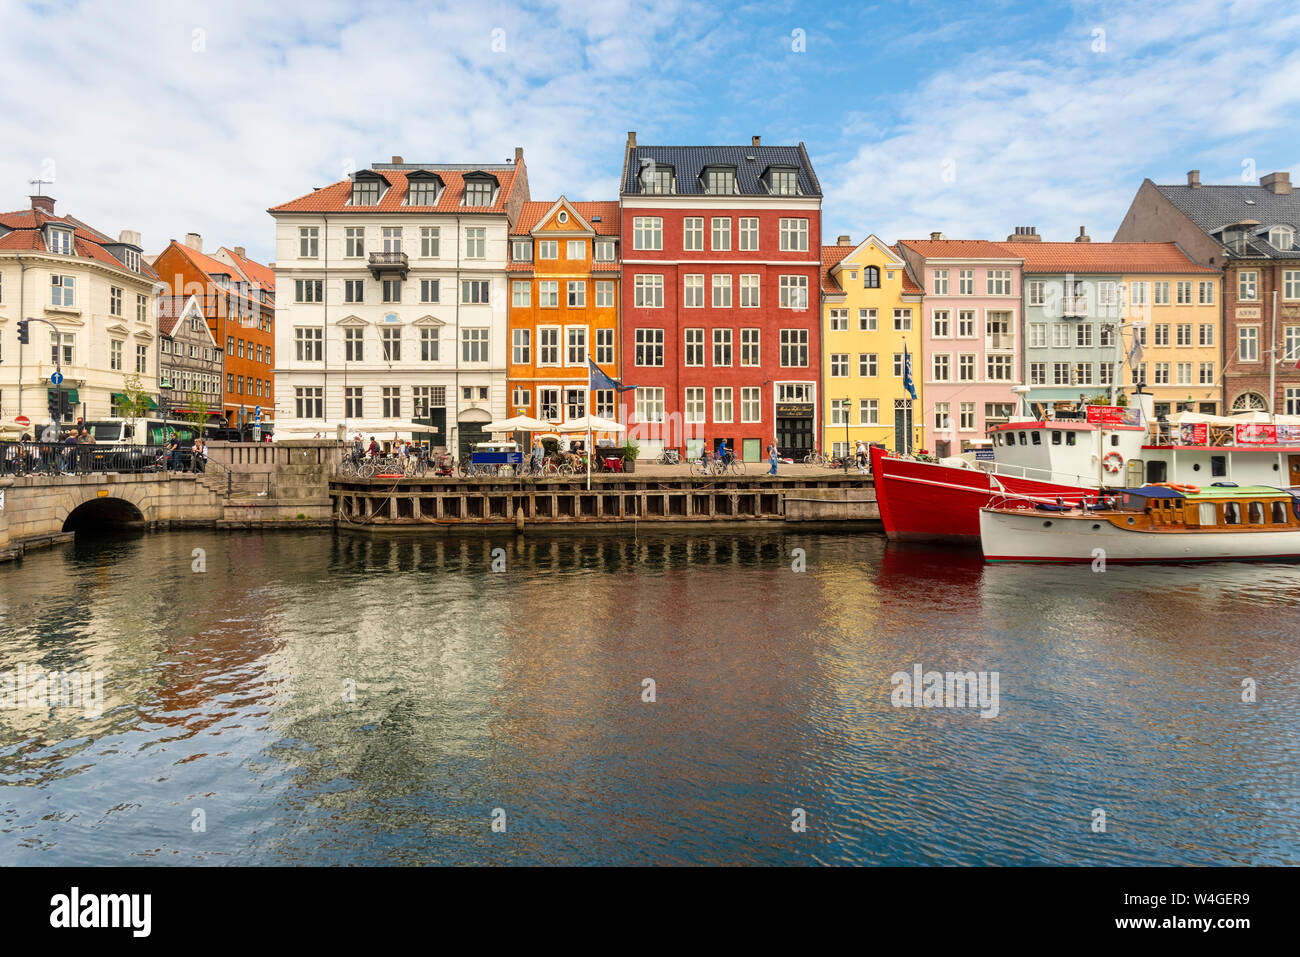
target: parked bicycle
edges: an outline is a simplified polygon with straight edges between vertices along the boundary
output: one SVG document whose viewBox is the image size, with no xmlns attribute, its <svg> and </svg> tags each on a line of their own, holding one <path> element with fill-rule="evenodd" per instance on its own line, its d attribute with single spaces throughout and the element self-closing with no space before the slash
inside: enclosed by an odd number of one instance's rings
<svg viewBox="0 0 1300 957">
<path fill-rule="evenodd" d="M 658 460 L 659 464 L 666 465 L 676 465 L 681 463 L 679 450 L 675 448 L 669 448 L 664 450 Z"/>
</svg>

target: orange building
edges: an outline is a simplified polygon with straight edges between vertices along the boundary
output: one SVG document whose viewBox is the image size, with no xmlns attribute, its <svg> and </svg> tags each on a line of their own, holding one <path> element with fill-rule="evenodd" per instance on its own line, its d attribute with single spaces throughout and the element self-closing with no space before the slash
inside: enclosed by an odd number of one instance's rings
<svg viewBox="0 0 1300 957">
<path fill-rule="evenodd" d="M 610 378 L 621 378 L 619 328 L 620 220 L 617 202 L 571 202 L 563 197 L 554 202 L 527 202 L 511 233 L 509 275 L 509 415 L 522 414 L 559 424 L 590 413 L 624 422 L 614 390 L 600 390 L 589 396 L 589 358 Z"/>
<path fill-rule="evenodd" d="M 222 397 L 221 414 L 230 428 L 252 429 L 256 409 L 260 406 L 262 426 L 271 427 L 274 419 L 274 270 L 248 259 L 242 246 L 232 250 L 222 247 L 214 256 L 203 253 L 201 236 L 190 232 L 183 244 L 174 240 L 152 263 L 155 270 L 174 296 L 196 296 L 219 349 L 223 350 Z"/>
</svg>

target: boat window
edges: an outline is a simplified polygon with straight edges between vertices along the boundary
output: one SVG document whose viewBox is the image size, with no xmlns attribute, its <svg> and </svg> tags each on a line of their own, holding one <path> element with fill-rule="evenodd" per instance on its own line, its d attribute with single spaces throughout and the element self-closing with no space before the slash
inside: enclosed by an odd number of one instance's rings
<svg viewBox="0 0 1300 957">
<path fill-rule="evenodd" d="M 1262 502 L 1250 502 L 1248 506 L 1250 524 L 1264 524 L 1264 507 Z"/>
<path fill-rule="evenodd" d="M 1066 446 L 1076 446 L 1076 432 L 1070 431 L 1066 433 Z"/>
<path fill-rule="evenodd" d="M 1023 430 L 1019 434 L 1019 440 L 1021 445 L 1025 445 L 1028 444 L 1026 434 Z"/>
<path fill-rule="evenodd" d="M 1271 503 L 1272 521 L 1273 524 L 1289 524 L 1286 512 L 1285 503 L 1278 501 Z"/>
<path fill-rule="evenodd" d="M 1199 509 L 1199 524 L 1202 526 L 1212 526 L 1217 524 L 1217 511 L 1214 503 L 1210 502 L 1201 502 L 1198 507 Z"/>
<path fill-rule="evenodd" d="M 1061 432 L 1058 430 L 1054 430 L 1052 433 L 1052 445 L 1061 445 Z"/>
<path fill-rule="evenodd" d="M 1005 435 L 1006 440 L 1006 444 L 1011 446 L 1015 445 L 1015 432 L 1010 432 Z"/>
<path fill-rule="evenodd" d="M 1226 456 L 1219 455 L 1211 456 L 1211 469 L 1212 477 L 1226 477 Z"/>
<path fill-rule="evenodd" d="M 1040 431 L 1036 431 L 1032 433 L 1032 439 L 1034 445 L 1042 445 L 1042 436 Z"/>
<path fill-rule="evenodd" d="M 1116 434 L 1112 434 L 1110 437 L 1110 443 L 1112 447 L 1117 447 L 1120 443 L 1120 437 Z"/>
<path fill-rule="evenodd" d="M 1167 481 L 1167 462 L 1157 460 L 1147 463 L 1147 473 L 1146 480 L 1147 484 L 1152 484 L 1161 483 Z"/>
<path fill-rule="evenodd" d="M 1228 502 L 1224 503 L 1224 524 L 1233 525 L 1241 524 L 1241 519 L 1239 505 L 1235 502 Z"/>
</svg>

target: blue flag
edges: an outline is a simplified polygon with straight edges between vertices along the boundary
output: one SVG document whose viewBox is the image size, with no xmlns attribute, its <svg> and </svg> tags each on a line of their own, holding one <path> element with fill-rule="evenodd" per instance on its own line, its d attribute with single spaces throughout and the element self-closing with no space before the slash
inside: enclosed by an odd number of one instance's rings
<svg viewBox="0 0 1300 957">
<path fill-rule="evenodd" d="M 904 355 L 903 384 L 904 388 L 910 395 L 913 400 L 917 400 L 917 394 L 913 383 L 911 358 L 904 341 Z"/>
<path fill-rule="evenodd" d="M 618 392 L 628 391 L 637 388 L 633 385 L 624 385 L 606 375 L 596 364 L 593 360 L 589 359 L 589 388 L 593 390 L 609 389 Z"/>
</svg>

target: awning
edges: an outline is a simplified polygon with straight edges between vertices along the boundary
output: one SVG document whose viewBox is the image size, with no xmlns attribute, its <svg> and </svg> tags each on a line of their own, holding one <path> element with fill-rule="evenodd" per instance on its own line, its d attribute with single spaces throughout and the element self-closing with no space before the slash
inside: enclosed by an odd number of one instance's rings
<svg viewBox="0 0 1300 957">
<path fill-rule="evenodd" d="M 154 399 L 150 396 L 145 396 L 146 404 L 146 411 L 153 411 L 159 408 Z M 114 393 L 111 397 L 114 403 L 120 403 L 126 401 L 126 394 L 118 393 Z"/>
</svg>

